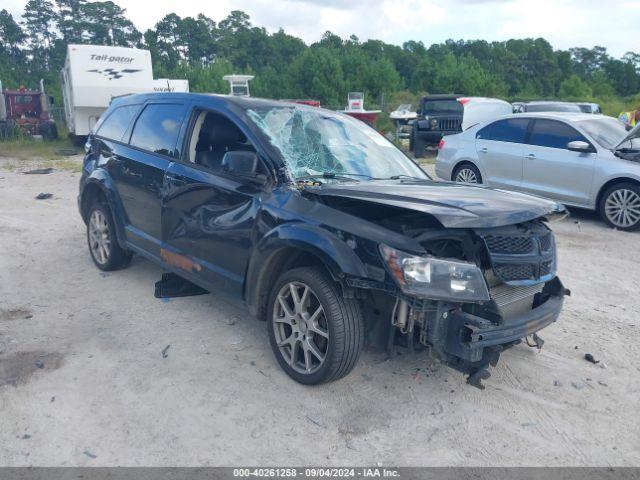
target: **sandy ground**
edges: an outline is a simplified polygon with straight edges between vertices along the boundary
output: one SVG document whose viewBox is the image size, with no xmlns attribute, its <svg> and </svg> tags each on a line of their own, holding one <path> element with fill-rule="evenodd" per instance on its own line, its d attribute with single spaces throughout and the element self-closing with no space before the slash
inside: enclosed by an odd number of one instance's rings
<svg viewBox="0 0 640 480">
<path fill-rule="evenodd" d="M 554 226 L 558 239 L 561 277 L 572 293 L 558 322 L 541 333 L 546 342 L 542 352 L 520 345 L 504 354 L 483 391 L 465 385 L 463 376 L 420 355 L 386 358 L 384 354 L 367 350 L 357 368 L 344 380 L 320 387 L 305 387 L 292 382 L 278 367 L 267 342 L 265 326 L 213 295 L 163 301 L 153 298 L 153 286 L 163 272 L 139 257 L 125 270 L 104 275 L 93 266 L 86 249 L 84 228 L 75 204 L 79 175 L 61 170 L 49 175 L 23 175 L 0 166 L 0 465 L 26 466 L 191 465 L 269 464 L 274 465 L 343 464 L 368 465 L 640 465 L 640 384 L 640 235 L 609 230 L 591 214 L 580 213 Z M 34 200 L 39 192 L 53 192 L 52 200 Z M 601 362 L 596 366 L 583 359 L 587 351 Z M 166 358 L 160 353 L 169 345 Z"/>
</svg>

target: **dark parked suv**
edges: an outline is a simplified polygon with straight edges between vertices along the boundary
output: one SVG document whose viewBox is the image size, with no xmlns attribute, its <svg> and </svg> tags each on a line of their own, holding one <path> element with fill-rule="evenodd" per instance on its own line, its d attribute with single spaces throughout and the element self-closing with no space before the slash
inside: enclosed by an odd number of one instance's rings
<svg viewBox="0 0 640 480">
<path fill-rule="evenodd" d="M 435 182 L 390 142 L 363 123 L 338 113 L 302 105 L 239 97 L 166 93 L 128 96 L 114 100 L 89 137 L 78 199 L 93 262 L 103 271 L 126 267 L 134 252 L 144 256 L 195 287 L 226 294 L 247 306 L 253 315 L 266 322 L 269 341 L 281 367 L 298 382 L 313 384 L 339 379 L 355 366 L 364 342 L 391 348 L 429 347 L 442 360 L 469 375 L 469 382 L 477 385 L 503 350 L 527 338 L 541 347 L 536 332 L 556 320 L 566 292 L 556 275 L 555 239 L 546 224 L 548 217 L 563 212 L 558 203 L 484 187 Z"/>
<path fill-rule="evenodd" d="M 462 123 L 464 110 L 464 106 L 459 100 L 463 95 L 427 95 L 421 99 L 420 106 L 417 112 L 417 116 L 412 125 L 412 133 L 410 139 L 410 149 L 413 151 L 414 157 L 419 158 L 424 157 L 426 146 L 437 146 L 444 135 L 458 133 L 462 131 Z"/>
</svg>

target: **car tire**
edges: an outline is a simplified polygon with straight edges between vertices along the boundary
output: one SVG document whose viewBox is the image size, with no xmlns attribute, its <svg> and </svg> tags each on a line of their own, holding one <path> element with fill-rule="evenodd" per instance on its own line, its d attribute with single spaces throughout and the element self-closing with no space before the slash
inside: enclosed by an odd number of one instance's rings
<svg viewBox="0 0 640 480">
<path fill-rule="evenodd" d="M 269 297 L 267 320 L 269 338 L 272 349 L 281 368 L 293 379 L 302 384 L 311 385 L 324 383 L 340 379 L 349 373 L 357 363 L 364 340 L 364 332 L 360 308 L 356 299 L 344 298 L 335 282 L 322 270 L 316 267 L 300 267 L 284 273 L 276 282 Z"/>
<path fill-rule="evenodd" d="M 470 163 L 464 163 L 455 168 L 452 176 L 452 180 L 459 183 L 476 184 L 482 184 L 482 177 L 480 172 L 478 168 L 474 165 Z"/>
<path fill-rule="evenodd" d="M 634 231 L 640 229 L 640 187 L 636 184 L 628 182 L 623 182 L 612 186 L 605 191 L 601 197 L 599 207 L 599 213 L 601 217 L 610 227 L 625 231 Z"/>
<path fill-rule="evenodd" d="M 420 136 L 414 129 L 412 136 L 413 136 L 413 147 L 412 147 L 414 158 L 425 158 L 425 150 L 426 146 L 424 140 Z"/>
<path fill-rule="evenodd" d="M 132 258 L 132 253 L 122 248 L 119 244 L 116 235 L 115 227 L 109 207 L 105 203 L 97 202 L 90 209 L 87 218 L 87 243 L 91 257 L 95 265 L 100 269 L 104 271 L 111 271 L 121 269 L 128 266 Z"/>
</svg>

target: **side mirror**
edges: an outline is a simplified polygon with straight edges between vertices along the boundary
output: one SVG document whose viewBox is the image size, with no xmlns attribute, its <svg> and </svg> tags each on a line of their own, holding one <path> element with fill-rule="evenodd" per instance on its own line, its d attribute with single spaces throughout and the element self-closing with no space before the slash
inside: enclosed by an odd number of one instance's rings
<svg viewBox="0 0 640 480">
<path fill-rule="evenodd" d="M 572 141 L 567 144 L 567 149 L 571 151 L 585 153 L 592 152 L 592 148 L 590 144 L 586 142 L 582 141 Z"/>
<path fill-rule="evenodd" d="M 256 175 L 258 164 L 258 158 L 255 152 L 245 151 L 230 151 L 225 153 L 221 162 L 222 170 L 229 173 L 242 176 L 248 176 L 252 177 Z"/>
</svg>

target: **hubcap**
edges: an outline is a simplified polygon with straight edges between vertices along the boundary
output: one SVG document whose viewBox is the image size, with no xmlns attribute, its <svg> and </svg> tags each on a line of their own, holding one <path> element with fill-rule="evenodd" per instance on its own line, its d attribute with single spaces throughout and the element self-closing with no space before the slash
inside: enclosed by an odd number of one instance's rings
<svg viewBox="0 0 640 480">
<path fill-rule="evenodd" d="M 303 374 L 311 374 L 315 372 L 324 364 L 328 349 L 329 334 L 327 320 L 323 308 L 316 295 L 310 287 L 301 282 L 291 282 L 284 285 L 278 293 L 273 311 L 273 325 L 276 342 L 281 355 L 288 364 L 296 371 Z"/>
<path fill-rule="evenodd" d="M 627 228 L 634 226 L 640 221 L 640 196 L 631 189 L 622 188 L 612 192 L 607 198 L 605 202 L 605 214 L 611 223 L 618 227 Z"/>
<path fill-rule="evenodd" d="M 94 210 L 91 215 L 89 222 L 89 243 L 90 249 L 94 258 L 101 266 L 108 262 L 110 253 L 111 241 L 109 228 L 107 220 L 104 214 L 99 210 Z"/>
<path fill-rule="evenodd" d="M 456 178 L 456 182 L 463 183 L 468 183 L 477 184 L 478 180 L 476 175 L 474 171 L 468 168 L 463 168 L 457 173 Z"/>
</svg>

